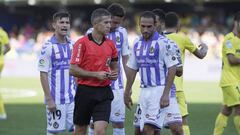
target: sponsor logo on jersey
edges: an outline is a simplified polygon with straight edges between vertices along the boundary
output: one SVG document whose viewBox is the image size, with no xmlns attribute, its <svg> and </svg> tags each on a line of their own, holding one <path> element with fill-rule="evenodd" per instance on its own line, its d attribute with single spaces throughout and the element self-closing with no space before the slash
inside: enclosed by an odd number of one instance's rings
<svg viewBox="0 0 240 135">
<path fill-rule="evenodd" d="M 229 49 L 233 48 L 232 47 L 232 44 L 230 40 L 229 39 L 226 43 L 226 47 Z"/>
</svg>

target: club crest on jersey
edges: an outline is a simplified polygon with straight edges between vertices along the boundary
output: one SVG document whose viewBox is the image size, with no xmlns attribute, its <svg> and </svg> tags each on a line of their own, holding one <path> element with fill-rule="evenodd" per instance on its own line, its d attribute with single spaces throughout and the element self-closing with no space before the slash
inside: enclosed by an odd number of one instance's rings
<svg viewBox="0 0 240 135">
<path fill-rule="evenodd" d="M 150 53 L 154 53 L 154 47 L 152 45 L 150 48 Z"/>
<path fill-rule="evenodd" d="M 119 43 L 120 43 L 120 37 L 118 35 L 116 38 L 116 42 Z"/>
</svg>

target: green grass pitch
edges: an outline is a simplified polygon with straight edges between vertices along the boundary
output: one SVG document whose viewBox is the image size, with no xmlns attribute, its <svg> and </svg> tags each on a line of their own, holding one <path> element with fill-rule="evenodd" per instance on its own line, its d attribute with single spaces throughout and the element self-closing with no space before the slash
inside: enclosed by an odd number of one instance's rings
<svg viewBox="0 0 240 135">
<path fill-rule="evenodd" d="M 0 121 L 0 135 L 34 135 L 44 135 L 46 127 L 45 107 L 43 104 L 43 93 L 41 88 L 39 78 L 8 78 L 0 78 L 0 91 L 3 95 L 8 116 L 8 119 Z M 212 135 L 215 119 L 220 109 L 222 97 L 220 89 L 217 82 L 192 82 L 188 81 L 184 83 L 185 91 L 189 106 L 189 122 L 191 133 L 193 135 Z M 133 127 L 132 123 L 135 104 L 132 110 L 133 111 L 127 110 L 126 115 L 125 130 L 126 128 L 126 135 L 133 135 Z M 233 123 L 232 118 L 230 117 L 228 126 L 225 130 L 224 135 L 237 135 Z M 136 82 L 133 88 L 133 99 L 136 104 L 138 99 L 139 89 L 139 82 Z M 161 135 L 171 135 L 168 129 L 164 129 Z M 112 130 L 109 126 L 107 135 L 112 135 Z M 64 135 L 70 135 L 72 134 L 66 133 L 61 134 Z"/>
</svg>

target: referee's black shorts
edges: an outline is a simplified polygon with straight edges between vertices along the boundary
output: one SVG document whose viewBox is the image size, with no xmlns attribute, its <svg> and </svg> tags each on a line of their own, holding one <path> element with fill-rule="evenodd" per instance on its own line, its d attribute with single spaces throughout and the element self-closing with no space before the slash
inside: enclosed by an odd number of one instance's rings
<svg viewBox="0 0 240 135">
<path fill-rule="evenodd" d="M 93 121 L 93 122 L 98 121 L 104 121 L 109 122 L 109 119 L 111 111 L 111 103 L 114 97 L 110 86 L 102 87 L 95 87 L 83 85 L 78 85 L 75 97 L 74 119 L 74 124 L 81 126 L 85 125 L 89 125 L 91 117 L 92 115 Z"/>
</svg>

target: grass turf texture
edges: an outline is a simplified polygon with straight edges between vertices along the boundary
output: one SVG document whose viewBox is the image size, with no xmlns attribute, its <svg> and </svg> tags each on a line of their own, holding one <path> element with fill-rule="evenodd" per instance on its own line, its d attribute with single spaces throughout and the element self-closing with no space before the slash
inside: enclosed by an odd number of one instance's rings
<svg viewBox="0 0 240 135">
<path fill-rule="evenodd" d="M 3 95 L 8 116 L 8 119 L 0 121 L 0 135 L 13 135 L 17 134 L 22 135 L 30 135 L 34 134 L 39 135 L 45 135 L 46 124 L 45 107 L 43 104 L 43 93 L 41 88 L 39 78 L 0 78 L 0 91 Z M 184 85 L 186 96 L 189 103 L 189 123 L 192 135 L 212 135 L 215 119 L 220 109 L 222 97 L 220 88 L 218 87 L 218 83 L 214 82 L 185 82 Z M 126 135 L 133 135 L 133 124 L 132 126 L 133 116 L 136 104 L 135 105 L 130 112 L 127 108 L 126 116 L 126 120 L 125 125 Z M 237 135 L 237 134 L 234 128 L 233 122 L 231 117 L 228 125 L 224 132 L 224 135 Z M 135 103 L 136 103 L 138 99 L 139 89 L 139 82 L 136 82 L 133 88 L 133 99 Z M 164 135 L 170 135 L 169 130 L 164 129 L 162 133 Z M 112 130 L 109 126 L 107 135 L 112 135 Z M 72 135 L 69 133 L 64 133 L 60 135 Z M 25 92 L 31 94 L 23 95 L 21 94 Z"/>
</svg>

